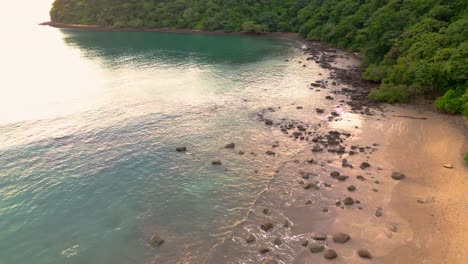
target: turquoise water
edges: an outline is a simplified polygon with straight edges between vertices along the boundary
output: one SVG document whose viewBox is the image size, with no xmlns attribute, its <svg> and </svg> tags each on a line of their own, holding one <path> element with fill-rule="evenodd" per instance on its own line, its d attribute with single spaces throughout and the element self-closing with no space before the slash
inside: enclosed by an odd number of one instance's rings
<svg viewBox="0 0 468 264">
<path fill-rule="evenodd" d="M 3 43 L 0 65 L 4 74 L 0 91 L 0 263 L 202 263 L 246 216 L 249 209 L 274 175 L 281 161 L 292 157 L 299 150 L 285 147 L 278 158 L 263 155 L 281 135 L 254 119 L 256 112 L 263 108 L 304 101 L 308 89 L 297 89 L 308 84 L 312 69 L 306 70 L 295 62 L 285 60 L 300 56 L 300 43 L 293 40 L 270 37 L 201 35 L 164 33 L 112 32 L 85 32 L 56 29 L 27 24 L 27 32 L 11 32 L 12 37 Z M 153 249 L 146 242 L 156 232 L 167 241 L 161 248 Z M 237 151 L 223 149 L 228 142 L 236 142 Z M 187 145 L 188 153 L 177 153 L 175 147 Z M 211 160 L 222 159 L 223 166 L 211 166 Z M 245 150 L 246 155 L 237 155 L 239 149 Z"/>
</svg>

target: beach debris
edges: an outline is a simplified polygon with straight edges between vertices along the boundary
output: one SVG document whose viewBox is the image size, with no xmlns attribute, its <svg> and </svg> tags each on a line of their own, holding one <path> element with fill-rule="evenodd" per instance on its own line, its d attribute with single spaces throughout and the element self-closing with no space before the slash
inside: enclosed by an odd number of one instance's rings
<svg viewBox="0 0 468 264">
<path fill-rule="evenodd" d="M 268 223 L 264 223 L 260 225 L 260 227 L 263 231 L 267 232 L 273 228 L 273 224 L 270 222 L 266 222 Z"/>
<path fill-rule="evenodd" d="M 323 255 L 325 259 L 334 259 L 338 256 L 336 252 L 337 251 L 335 251 L 332 249 L 327 249 L 324 251 L 324 255 Z"/>
<path fill-rule="evenodd" d="M 453 168 L 452 164 L 444 164 L 443 167 L 445 168 L 452 169 Z"/>
<path fill-rule="evenodd" d="M 154 234 L 150 239 L 148 243 L 150 243 L 148 244 L 154 248 L 161 246 L 165 241 L 157 234 Z"/>
<path fill-rule="evenodd" d="M 407 175 L 402 174 L 404 173 L 397 172 L 393 172 L 391 176 L 394 180 L 401 180 L 407 177 L 405 176 Z"/>
<path fill-rule="evenodd" d="M 323 245 L 313 244 L 315 245 L 311 245 L 310 250 L 311 253 L 319 253 L 324 251 L 325 247 Z"/>
<path fill-rule="evenodd" d="M 184 146 L 180 146 L 182 147 L 176 147 L 176 151 L 179 152 L 184 152 L 188 149 Z"/>
<path fill-rule="evenodd" d="M 337 233 L 335 234 L 334 234 L 332 238 L 335 243 L 343 244 L 347 242 L 351 238 L 348 234 L 344 233 Z"/>
<path fill-rule="evenodd" d="M 358 255 L 362 258 L 371 259 L 372 257 L 372 256 L 368 250 L 364 249 L 360 249 L 359 251 L 358 249 Z"/>
<path fill-rule="evenodd" d="M 231 149 L 235 148 L 235 143 L 230 143 L 228 144 L 223 148 L 229 149 Z"/>
<path fill-rule="evenodd" d="M 249 244 L 252 243 L 256 241 L 256 237 L 252 234 L 248 237 L 247 237 L 245 241 L 247 241 L 245 242 Z"/>
</svg>

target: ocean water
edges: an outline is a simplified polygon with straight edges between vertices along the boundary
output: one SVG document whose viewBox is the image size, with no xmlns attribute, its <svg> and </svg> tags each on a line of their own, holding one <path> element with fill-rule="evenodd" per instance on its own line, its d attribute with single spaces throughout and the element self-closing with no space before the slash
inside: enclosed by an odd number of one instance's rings
<svg viewBox="0 0 468 264">
<path fill-rule="evenodd" d="M 73 263 L 204 263 L 239 223 L 245 219 L 250 207 L 274 176 L 276 169 L 300 151 L 289 139 L 255 119 L 256 113 L 264 108 L 282 106 L 286 117 L 296 111 L 293 103 L 310 103 L 310 92 L 306 87 L 319 68 L 304 68 L 296 62 L 301 55 L 301 43 L 295 40 L 276 37 L 127 32 L 87 32 L 40 27 L 31 22 L 21 26 L 22 30 L 6 30 L 8 37 L 2 44 L 0 65 L 2 73 L 0 91 L 0 264 L 30 263 L 42 264 Z M 155 232 L 167 241 L 157 250 L 148 246 L 147 241 Z M 281 141 L 278 157 L 271 157 L 264 154 L 275 141 Z M 236 142 L 236 150 L 224 150 L 224 144 Z M 177 146 L 187 146 L 187 153 L 175 152 Z M 223 166 L 212 166 L 211 161 L 218 159 L 223 162 Z M 241 148 L 246 155 L 237 154 Z"/>
</svg>

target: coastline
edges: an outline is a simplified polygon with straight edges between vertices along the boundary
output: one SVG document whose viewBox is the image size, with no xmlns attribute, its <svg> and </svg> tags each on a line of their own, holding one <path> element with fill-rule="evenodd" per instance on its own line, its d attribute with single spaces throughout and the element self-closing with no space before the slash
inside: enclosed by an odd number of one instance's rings
<svg viewBox="0 0 468 264">
<path fill-rule="evenodd" d="M 333 153 L 311 153 L 310 148 L 298 157 L 299 166 L 293 160 L 284 174 L 273 180 L 266 193 L 252 209 L 253 214 L 239 227 L 238 233 L 234 232 L 231 238 L 237 245 L 258 251 L 260 243 L 264 247 L 279 249 L 278 245 L 272 244 L 273 236 L 260 230 L 256 230 L 258 237 L 255 246 L 245 243 L 246 230 L 250 232 L 269 217 L 261 211 L 268 206 L 269 210 L 285 212 L 281 217 L 275 218 L 275 225 L 281 225 L 284 218 L 291 222 L 292 227 L 280 235 L 291 244 L 300 243 L 306 238 L 312 245 L 314 234 L 327 233 L 327 241 L 323 245 L 338 252 L 337 264 L 351 261 L 355 263 L 366 263 L 356 255 L 356 250 L 364 247 L 372 253 L 374 261 L 381 263 L 439 263 L 463 263 L 467 256 L 463 249 L 467 242 L 466 224 L 467 202 L 463 192 L 466 186 L 466 167 L 460 158 L 466 141 L 463 131 L 466 122 L 460 117 L 447 118 L 424 105 L 419 111 L 416 107 L 369 105 L 370 101 L 364 100 L 362 91 L 353 95 L 351 91 L 329 85 L 330 96 L 344 104 L 334 109 L 338 116 L 333 115 L 327 109 L 322 127 L 316 130 L 316 135 L 325 134 L 330 130 L 337 130 L 341 133 L 351 133 L 353 137 L 343 144 L 346 148 L 352 145 L 370 146 L 377 144 L 376 151 L 367 153 L 368 157 L 352 157 L 347 154 L 337 156 Z M 253 35 L 248 33 L 166 29 L 121 28 L 60 24 L 55 23 L 52 27 L 92 31 L 149 32 L 167 32 L 176 33 Z M 291 245 L 287 253 L 294 252 L 294 263 L 328 263 L 320 254 L 312 254 L 309 246 L 305 248 L 300 245 Z M 348 79 L 348 75 L 356 75 L 356 71 L 345 68 L 332 78 L 342 84 L 360 87 L 361 83 Z M 299 173 L 303 168 L 316 174 L 320 196 L 303 187 L 308 183 L 315 184 L 315 180 L 303 179 Z M 365 170 L 365 178 L 375 177 L 374 181 L 379 181 L 378 188 L 371 184 L 370 179 L 364 184 L 354 179 L 360 171 L 359 164 L 367 160 L 372 167 Z M 336 202 L 349 195 L 358 198 L 363 209 L 359 209 L 357 205 L 333 207 Z M 347 232 L 352 236 L 351 241 L 343 245 L 334 243 L 331 238 L 334 232 Z M 321 64 L 328 63 L 329 57 L 319 54 L 315 62 L 330 70 L 338 70 L 340 66 Z M 330 169 L 351 176 L 343 183 L 329 178 Z M 392 171 L 400 171 L 408 176 L 402 182 L 395 182 L 388 178 Z M 262 261 L 273 261 L 274 254 L 262 254 L 257 257 Z M 263 34 L 299 38 L 295 33 L 269 33 Z M 344 101 L 354 96 L 359 105 L 345 105 Z M 285 198 L 274 203 L 268 200 L 287 192 Z M 344 156 L 355 168 L 341 167 Z M 321 202 L 307 206 L 303 203 L 312 197 Z M 406 119 L 398 116 L 415 116 L 429 118 L 425 120 Z M 346 189 L 349 184 L 357 186 L 358 190 L 351 193 Z M 374 217 L 377 208 L 383 208 L 383 217 Z M 452 163 L 455 167 L 450 170 L 442 167 L 446 163 Z M 270 117 L 267 112 L 262 112 L 261 122 Z M 349 124 L 347 120 L 359 120 L 357 127 Z M 281 129 L 286 123 L 278 122 L 273 129 Z M 292 182 L 296 185 L 288 189 L 280 188 Z M 408 142 L 417 141 L 419 145 L 409 147 Z M 429 130 L 431 135 L 419 136 Z M 310 56 L 310 49 L 304 60 Z M 443 143 L 435 144 L 441 138 Z M 320 212 L 327 206 L 327 212 Z M 451 218 L 447 219 L 446 214 L 450 214 Z"/>
</svg>

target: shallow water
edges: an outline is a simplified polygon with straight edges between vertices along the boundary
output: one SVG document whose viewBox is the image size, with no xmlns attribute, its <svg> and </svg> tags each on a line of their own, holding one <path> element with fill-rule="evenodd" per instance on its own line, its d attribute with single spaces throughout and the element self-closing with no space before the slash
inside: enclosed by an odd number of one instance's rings
<svg viewBox="0 0 468 264">
<path fill-rule="evenodd" d="M 297 111 L 292 103 L 314 103 L 306 86 L 318 71 L 318 67 L 303 68 L 297 61 L 286 61 L 302 56 L 297 41 L 272 37 L 198 35 L 165 33 L 112 32 L 82 32 L 27 25 L 30 43 L 6 41 L 0 64 L 3 72 L 0 103 L 0 263 L 147 263 L 204 262 L 212 252 L 246 216 L 249 209 L 274 175 L 277 167 L 301 150 L 285 137 L 254 119 L 256 113 L 262 108 L 282 106 L 283 116 Z M 150 248 L 146 242 L 155 233 L 160 234 L 167 242 L 159 249 Z M 277 151 L 279 157 L 270 157 L 264 154 L 277 139 L 284 139 Z M 235 141 L 237 150 L 226 150 L 222 146 Z M 187 145 L 188 153 L 176 153 L 175 147 Z M 211 160 L 222 159 L 223 166 L 211 166 Z M 246 155 L 237 155 L 239 149 L 245 150 Z M 22 53 L 11 51 L 24 48 Z"/>
</svg>

